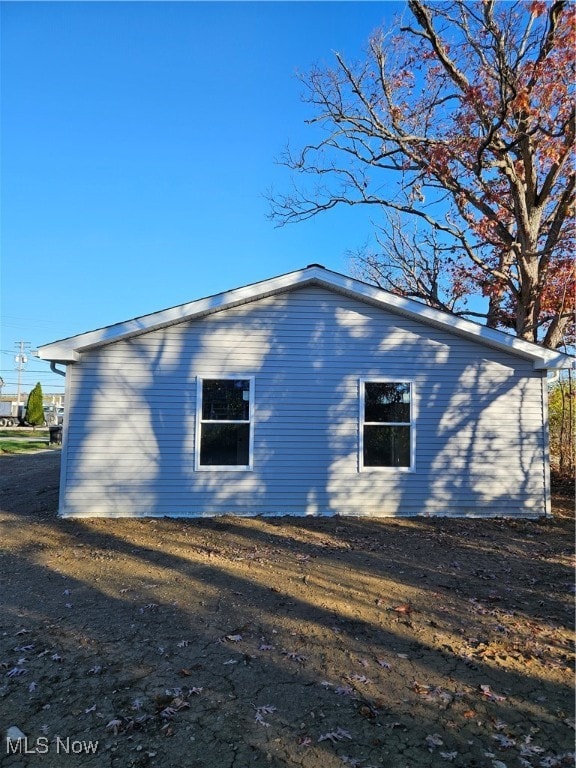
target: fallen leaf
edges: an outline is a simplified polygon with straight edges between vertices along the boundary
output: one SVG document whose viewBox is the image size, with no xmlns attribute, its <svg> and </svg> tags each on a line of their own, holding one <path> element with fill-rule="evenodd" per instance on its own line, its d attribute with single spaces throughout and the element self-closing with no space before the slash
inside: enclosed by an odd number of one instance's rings
<svg viewBox="0 0 576 768">
<path fill-rule="evenodd" d="M 330 740 L 333 744 L 339 741 L 346 739 L 352 740 L 350 733 L 340 727 L 337 727 L 336 730 L 324 734 L 319 737 L 318 742 L 321 742 L 326 740 Z"/>
<path fill-rule="evenodd" d="M 508 749 L 516 745 L 516 741 L 503 734 L 496 734 L 491 737 L 497 742 L 500 749 Z"/>
<path fill-rule="evenodd" d="M 490 700 L 498 702 L 505 701 L 506 697 L 501 695 L 495 694 L 491 689 L 489 685 L 480 685 L 479 688 L 480 692 Z"/>
<path fill-rule="evenodd" d="M 410 603 L 404 603 L 397 606 L 386 609 L 395 612 L 399 614 L 407 615 L 412 613 L 413 609 Z"/>
<path fill-rule="evenodd" d="M 122 720 L 117 718 L 113 718 L 115 719 L 110 720 L 106 726 L 106 730 L 111 730 L 114 735 L 118 735 L 120 729 L 122 725 Z"/>
<path fill-rule="evenodd" d="M 354 694 L 354 690 L 351 686 L 347 685 L 343 686 L 340 686 L 335 688 L 334 692 L 338 695 L 346 696 Z"/>
<path fill-rule="evenodd" d="M 428 693 L 432 690 L 432 686 L 426 684 L 422 684 L 414 680 L 412 683 L 412 687 L 415 692 L 419 694 L 423 694 Z"/>
<path fill-rule="evenodd" d="M 544 753 L 545 749 L 531 743 L 533 741 L 532 737 L 528 735 L 529 736 L 524 737 L 524 741 L 520 748 L 520 755 L 523 757 L 532 757 Z"/>
<path fill-rule="evenodd" d="M 6 673 L 6 676 L 11 678 L 13 677 L 17 677 L 22 676 L 28 674 L 28 670 L 25 669 L 20 667 L 14 667 Z"/>
<path fill-rule="evenodd" d="M 297 663 L 302 663 L 307 660 L 307 656 L 302 655 L 296 652 L 284 652 L 284 656 L 285 654 L 289 659 L 299 662 Z"/>
<path fill-rule="evenodd" d="M 264 720 L 264 715 L 268 715 L 274 713 L 277 709 L 275 706 L 267 705 L 256 707 L 255 721 L 259 724 L 265 727 L 270 727 L 270 723 Z"/>
<path fill-rule="evenodd" d="M 363 683 L 367 684 L 372 683 L 372 680 L 363 675 L 353 674 L 355 675 L 350 676 L 349 679 L 355 682 Z"/>
</svg>

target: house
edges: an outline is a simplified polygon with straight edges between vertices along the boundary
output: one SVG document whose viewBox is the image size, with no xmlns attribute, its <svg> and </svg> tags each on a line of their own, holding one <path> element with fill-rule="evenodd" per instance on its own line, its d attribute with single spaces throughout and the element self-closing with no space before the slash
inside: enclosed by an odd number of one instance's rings
<svg viewBox="0 0 576 768">
<path fill-rule="evenodd" d="M 547 428 L 547 371 L 568 365 L 566 356 L 424 306 L 316 265 L 304 269 L 42 346 L 38 357 L 66 367 L 66 410 L 64 426 L 59 514 L 63 516 L 110 516 L 317 515 L 400 516 L 427 515 L 482 516 L 539 516 L 550 512 Z"/>
</svg>

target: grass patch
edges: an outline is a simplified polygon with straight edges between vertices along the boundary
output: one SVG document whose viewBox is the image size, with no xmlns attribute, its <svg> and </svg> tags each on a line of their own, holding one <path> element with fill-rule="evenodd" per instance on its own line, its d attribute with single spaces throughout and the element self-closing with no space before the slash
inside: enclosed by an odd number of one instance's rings
<svg viewBox="0 0 576 768">
<path fill-rule="evenodd" d="M 34 438 L 47 440 L 49 437 L 49 433 L 48 429 L 42 428 L 35 430 L 35 431 L 30 428 L 13 428 L 9 429 L 0 429 L 0 438 L 7 438 L 17 440 Z"/>
<path fill-rule="evenodd" d="M 48 440 L 48 435 L 43 439 L 28 439 L 24 440 L 20 438 L 4 439 L 0 439 L 0 453 L 18 454 L 33 451 L 45 449 L 56 446 L 50 446 Z"/>
</svg>

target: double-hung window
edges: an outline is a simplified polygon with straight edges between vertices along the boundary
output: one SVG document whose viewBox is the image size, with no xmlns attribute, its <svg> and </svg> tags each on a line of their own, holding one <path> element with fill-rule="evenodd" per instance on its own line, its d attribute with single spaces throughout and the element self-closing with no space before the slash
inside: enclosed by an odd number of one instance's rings
<svg viewBox="0 0 576 768">
<path fill-rule="evenodd" d="M 376 380 L 360 380 L 360 469 L 383 468 L 394 468 L 404 472 L 414 468 L 414 419 L 413 386 L 411 382 L 376 379 Z"/>
<path fill-rule="evenodd" d="M 197 399 L 196 453 L 195 469 L 252 470 L 253 415 L 254 378 L 207 378 L 198 378 Z"/>
</svg>

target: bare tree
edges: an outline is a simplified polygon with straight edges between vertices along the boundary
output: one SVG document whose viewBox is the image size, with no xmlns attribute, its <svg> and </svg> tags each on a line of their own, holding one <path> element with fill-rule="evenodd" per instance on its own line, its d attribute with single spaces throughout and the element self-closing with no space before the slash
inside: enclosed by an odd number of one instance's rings
<svg viewBox="0 0 576 768">
<path fill-rule="evenodd" d="M 572 161 L 575 135 L 574 96 L 574 7 L 565 2 L 505 2 L 462 0 L 433 3 L 409 0 L 410 21 L 372 35 L 364 61 L 351 65 L 338 53 L 334 69 L 316 69 L 301 78 L 305 89 L 304 98 L 315 111 L 309 123 L 317 128 L 318 140 L 295 153 L 288 150 L 280 161 L 304 179 L 288 194 L 270 196 L 271 216 L 279 225 L 302 221 L 338 206 L 370 206 L 387 220 L 378 226 L 379 251 L 356 256 L 363 274 L 392 290 L 454 313 L 468 315 L 466 296 L 480 293 L 489 300 L 485 320 L 489 326 L 510 328 L 520 337 L 555 349 L 564 341 L 574 314 L 574 226 L 575 176 Z M 418 223 L 415 233 L 408 226 L 408 220 Z"/>
</svg>

